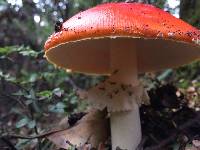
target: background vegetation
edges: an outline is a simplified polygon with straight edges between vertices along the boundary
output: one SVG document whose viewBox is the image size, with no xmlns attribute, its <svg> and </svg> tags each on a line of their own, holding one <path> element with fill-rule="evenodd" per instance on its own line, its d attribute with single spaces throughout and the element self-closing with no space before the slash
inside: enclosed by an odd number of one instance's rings
<svg viewBox="0 0 200 150">
<path fill-rule="evenodd" d="M 54 145 L 42 136 L 39 138 L 34 138 L 34 136 L 40 135 L 56 128 L 61 120 L 70 114 L 84 111 L 86 107 L 85 103 L 80 102 L 75 94 L 76 87 L 86 89 L 99 81 L 103 77 L 94 77 L 77 74 L 70 74 L 62 70 L 57 69 L 46 61 L 43 57 L 43 46 L 46 39 L 54 30 L 54 25 L 56 21 L 63 21 L 78 12 L 101 3 L 114 1 L 115 3 L 117 0 L 51 0 L 46 1 L 38 0 L 0 0 L 0 149 L 36 149 L 40 150 L 55 149 Z M 175 70 L 168 70 L 154 74 L 145 74 L 141 77 L 149 92 L 152 104 L 151 106 L 141 106 L 142 127 L 145 141 L 143 145 L 148 149 L 178 149 L 195 146 L 193 140 L 198 141 L 200 137 L 200 119 L 199 115 L 200 107 L 200 61 L 195 63 L 181 67 Z M 166 0 L 138 0 L 138 1 L 152 4 L 174 14 L 179 14 L 182 19 L 199 28 L 200 28 L 200 0 L 180 0 L 180 5 L 172 9 L 168 4 Z M 187 127 L 181 125 L 185 122 L 190 123 Z M 17 135 L 23 135 L 22 137 Z"/>
</svg>

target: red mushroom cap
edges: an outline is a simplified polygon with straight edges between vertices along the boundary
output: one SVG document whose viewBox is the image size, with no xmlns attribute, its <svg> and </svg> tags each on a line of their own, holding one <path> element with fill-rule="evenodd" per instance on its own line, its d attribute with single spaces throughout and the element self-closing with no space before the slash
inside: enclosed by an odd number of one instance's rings
<svg viewBox="0 0 200 150">
<path fill-rule="evenodd" d="M 140 72 L 153 71 L 171 67 L 175 67 L 189 62 L 200 57 L 200 31 L 192 26 L 162 10 L 151 5 L 136 3 L 106 3 L 108 4 L 103 4 L 79 13 L 63 23 L 60 31 L 51 35 L 45 44 L 45 50 L 48 60 L 62 67 L 71 69 L 75 71 L 94 73 L 106 74 L 110 73 L 109 66 L 109 55 L 104 45 L 100 51 L 99 50 L 103 43 L 108 43 L 109 39 L 114 40 L 115 37 L 120 38 L 125 38 L 129 39 L 131 38 L 138 49 L 138 65 Z M 88 58 L 90 54 L 94 58 Z M 78 62 L 74 62 L 78 60 Z"/>
</svg>

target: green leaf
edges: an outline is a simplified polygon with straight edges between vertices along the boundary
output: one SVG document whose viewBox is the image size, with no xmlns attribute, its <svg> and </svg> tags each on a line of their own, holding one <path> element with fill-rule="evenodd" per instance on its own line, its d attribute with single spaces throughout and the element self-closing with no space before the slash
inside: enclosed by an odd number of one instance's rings
<svg viewBox="0 0 200 150">
<path fill-rule="evenodd" d="M 42 91 L 36 94 L 39 98 L 39 100 L 47 99 L 51 99 L 52 97 L 52 91 L 46 90 L 44 91 Z"/>
<path fill-rule="evenodd" d="M 35 51 L 31 50 L 23 50 L 25 51 L 20 51 L 19 53 L 24 56 L 26 56 L 37 57 L 39 53 Z"/>
<path fill-rule="evenodd" d="M 38 74 L 34 73 L 35 74 L 31 74 L 29 78 L 29 82 L 35 82 L 37 80 Z"/>
<path fill-rule="evenodd" d="M 17 79 L 9 74 L 6 74 L 1 71 L 3 70 L 0 70 L 0 77 L 4 78 L 6 81 L 11 81 L 13 82 Z"/>
<path fill-rule="evenodd" d="M 167 69 L 167 70 L 162 73 L 162 74 L 157 77 L 158 80 L 160 81 L 164 80 L 169 76 L 172 74 L 173 70 L 171 69 Z"/>
<path fill-rule="evenodd" d="M 25 118 L 22 119 L 17 122 L 15 126 L 17 127 L 15 128 L 19 128 L 23 127 L 28 124 L 29 120 L 26 116 Z"/>
<path fill-rule="evenodd" d="M 76 104 L 77 102 L 77 98 L 78 97 L 74 96 L 70 99 L 70 103 L 72 104 Z"/>
<path fill-rule="evenodd" d="M 0 55 L 6 55 L 16 50 L 15 47 L 11 47 L 7 46 L 8 47 L 0 47 Z"/>
<path fill-rule="evenodd" d="M 65 110 L 66 106 L 63 102 L 59 102 L 55 105 L 49 105 L 49 108 L 48 108 L 50 112 L 60 113 L 64 113 L 65 112 L 64 108 Z"/>
<path fill-rule="evenodd" d="M 33 50 L 28 47 L 20 46 L 7 46 L 5 47 L 0 47 L 0 55 L 7 55 L 14 52 L 18 52 L 20 54 L 24 56 L 34 57 L 34 58 L 38 57 L 38 55 L 42 52 L 37 52 Z"/>
<path fill-rule="evenodd" d="M 59 109 L 64 109 L 66 107 L 64 103 L 63 102 L 59 102 L 56 104 L 56 108 Z"/>
<path fill-rule="evenodd" d="M 36 125 L 36 121 L 34 120 L 30 121 L 29 120 L 28 127 L 29 129 L 33 129 Z"/>
<path fill-rule="evenodd" d="M 17 96 L 23 96 L 25 94 L 20 90 L 14 93 L 12 93 L 12 95 Z"/>
<path fill-rule="evenodd" d="M 54 106 L 56 105 L 49 105 L 48 108 L 50 112 L 55 112 L 56 107 Z"/>
</svg>

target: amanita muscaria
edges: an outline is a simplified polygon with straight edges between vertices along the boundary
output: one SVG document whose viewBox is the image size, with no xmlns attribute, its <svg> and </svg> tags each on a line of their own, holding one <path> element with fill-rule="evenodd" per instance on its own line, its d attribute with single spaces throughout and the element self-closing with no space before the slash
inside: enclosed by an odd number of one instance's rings
<svg viewBox="0 0 200 150">
<path fill-rule="evenodd" d="M 95 108 L 102 109 L 106 108 L 110 114 L 112 149 L 114 150 L 118 146 L 123 149 L 134 150 L 140 142 L 141 138 L 141 129 L 139 113 L 139 108 L 140 104 L 147 102 L 148 98 L 138 80 L 138 74 L 146 72 L 156 71 L 168 68 L 174 68 L 200 58 L 200 31 L 192 26 L 162 10 L 150 5 L 137 3 L 106 3 L 79 13 L 63 23 L 59 30 L 51 35 L 45 44 L 45 54 L 49 62 L 54 64 L 59 67 L 72 70 L 74 72 L 78 72 L 90 74 L 106 75 L 110 76 L 107 80 L 89 90 L 86 94 L 88 101 L 92 103 Z"/>
</svg>

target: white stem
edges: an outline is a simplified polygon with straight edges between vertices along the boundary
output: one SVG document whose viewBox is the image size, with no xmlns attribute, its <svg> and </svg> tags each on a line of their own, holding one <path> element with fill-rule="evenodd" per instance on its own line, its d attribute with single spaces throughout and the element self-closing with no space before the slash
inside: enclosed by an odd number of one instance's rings
<svg viewBox="0 0 200 150">
<path fill-rule="evenodd" d="M 111 126 L 112 150 L 116 150 L 117 147 L 124 149 L 131 150 L 135 150 L 141 140 L 141 128 L 139 111 L 139 107 L 136 101 L 136 99 L 134 102 L 135 104 L 133 109 L 129 111 L 111 112 L 111 115 L 110 120 Z M 131 39 L 119 38 L 112 40 L 111 39 L 110 54 L 111 63 L 110 65 L 112 70 L 119 70 L 121 71 L 116 74 L 111 76 L 110 80 L 117 82 L 119 82 L 127 85 L 132 84 L 133 86 L 138 84 L 138 76 L 137 55 L 135 45 Z M 126 96 L 122 99 L 126 100 Z"/>
<path fill-rule="evenodd" d="M 110 121 L 111 123 L 111 127 L 112 145 L 112 150 L 116 150 L 117 147 L 121 148 L 119 149 L 135 150 L 140 142 L 141 140 L 141 126 L 140 121 L 139 108 L 137 104 L 135 104 L 133 109 L 131 111 L 125 112 L 115 112 L 111 113 Z"/>
</svg>

